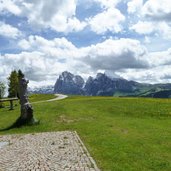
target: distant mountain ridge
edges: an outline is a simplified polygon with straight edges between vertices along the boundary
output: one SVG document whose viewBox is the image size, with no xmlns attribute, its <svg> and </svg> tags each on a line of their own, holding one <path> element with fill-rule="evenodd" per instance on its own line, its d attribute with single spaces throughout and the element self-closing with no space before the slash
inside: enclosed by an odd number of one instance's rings
<svg viewBox="0 0 171 171">
<path fill-rule="evenodd" d="M 112 78 L 102 73 L 98 73 L 95 78 L 94 78 L 90 76 L 86 82 L 84 80 L 81 76 L 77 75 L 75 75 L 67 71 L 64 71 L 59 77 L 56 82 L 54 88 L 54 93 L 58 93 L 74 95 L 78 95 L 97 96 L 127 96 L 148 97 L 156 97 L 161 98 L 159 97 L 166 98 L 171 97 L 171 84 L 153 84 L 155 85 L 150 84 L 146 84 L 140 83 L 133 81 L 129 81 L 125 79 L 121 78 Z"/>
<path fill-rule="evenodd" d="M 29 86 L 28 90 L 29 94 L 53 94 L 54 90 L 54 86 L 50 85 L 48 86 L 37 87 L 31 88 Z"/>
</svg>

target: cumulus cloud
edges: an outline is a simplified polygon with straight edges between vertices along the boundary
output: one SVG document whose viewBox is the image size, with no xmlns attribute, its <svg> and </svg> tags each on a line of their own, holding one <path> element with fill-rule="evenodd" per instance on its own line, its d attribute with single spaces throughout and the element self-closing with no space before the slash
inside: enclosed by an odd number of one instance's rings
<svg viewBox="0 0 171 171">
<path fill-rule="evenodd" d="M 80 72 L 86 72 L 89 68 L 90 72 L 95 72 L 98 70 L 111 70 L 116 71 L 125 68 L 142 68 L 147 67 L 147 63 L 143 56 L 146 54 L 146 49 L 141 45 L 139 41 L 129 39 L 125 39 L 115 40 L 110 39 L 96 45 L 90 46 L 83 48 L 77 48 L 70 42 L 65 38 L 57 38 L 50 40 L 44 38 L 39 36 L 31 36 L 27 39 L 24 39 L 19 42 L 19 46 L 21 46 L 24 51 L 18 54 L 9 54 L 1 55 L 0 58 L 2 68 L 4 68 L 7 66 L 11 69 L 17 69 L 21 68 L 31 80 L 37 80 L 39 81 L 47 79 L 47 76 L 52 75 L 52 78 L 64 70 L 68 70 L 76 73 L 79 67 Z M 4 69 L 0 75 L 7 71 Z M 8 70 L 7 76 L 10 71 Z"/>
<path fill-rule="evenodd" d="M 118 9 L 114 8 L 108 8 L 108 9 L 103 11 L 103 12 L 98 14 L 95 16 L 91 18 L 89 18 L 89 22 L 88 22 L 90 26 L 91 30 L 92 30 L 98 34 L 103 34 L 108 31 L 110 31 L 114 33 L 117 33 L 121 31 L 122 29 L 122 22 L 126 21 L 125 20 L 125 17 Z"/>
<path fill-rule="evenodd" d="M 146 22 L 144 22 L 140 21 L 136 24 L 134 25 L 129 29 L 131 29 L 137 32 L 137 33 L 144 34 L 150 34 L 154 32 L 156 28 L 156 26 L 151 22 L 144 21 Z"/>
<path fill-rule="evenodd" d="M 23 52 L 16 54 L 8 54 L 0 55 L 0 78 L 2 79 L 7 77 L 11 70 L 16 69 L 22 69 L 25 74 L 26 74 L 27 78 L 31 80 L 31 83 L 39 82 L 45 84 L 44 82 L 50 83 L 54 83 L 57 77 L 62 71 L 67 70 L 77 74 L 80 74 L 84 76 L 91 75 L 95 74 L 98 71 L 112 72 L 117 74 L 119 76 L 126 78 L 144 82 L 146 80 L 153 82 L 168 78 L 168 69 L 171 63 L 171 48 L 166 51 L 150 53 L 138 40 L 130 39 L 109 39 L 95 45 L 88 46 L 83 48 L 78 48 L 65 38 L 56 38 L 49 40 L 39 36 L 34 36 L 32 35 L 27 38 L 20 41 L 18 45 L 23 49 Z M 159 69 L 161 70 L 159 75 L 158 73 Z"/>
<path fill-rule="evenodd" d="M 149 62 L 151 66 L 161 66 L 165 65 L 166 66 L 171 65 L 171 48 L 167 49 L 169 50 L 157 52 L 153 52 L 149 53 Z"/>
<path fill-rule="evenodd" d="M 20 69 L 26 74 L 27 78 L 33 81 L 39 82 L 43 81 L 48 80 L 48 82 L 53 80 L 53 83 L 56 79 L 58 74 L 63 71 L 66 70 L 71 70 L 75 62 L 72 57 L 76 56 L 75 51 L 75 46 L 65 38 L 48 40 L 43 38 L 44 37 L 36 36 L 31 36 L 27 39 L 24 39 L 19 42 L 19 46 L 23 47 L 23 52 L 16 54 L 5 54 L 0 56 L 0 67 L 1 65 L 0 73 L 0 77 L 1 79 L 8 76 L 9 73 L 14 69 Z"/>
<path fill-rule="evenodd" d="M 66 52 L 66 50 L 70 51 L 73 50 L 73 51 L 77 48 L 74 45 L 65 38 L 64 37 L 60 38 L 55 38 L 51 40 L 48 40 L 40 36 L 36 36 L 36 35 L 34 36 L 32 35 L 30 36 L 26 39 L 21 39 L 23 40 L 19 41 L 18 45 L 25 50 L 31 51 L 35 50 L 39 50 L 40 51 L 45 52 L 52 50 L 56 50 L 56 51 L 60 49 L 61 50 L 64 52 Z"/>
<path fill-rule="evenodd" d="M 76 74 L 80 74 L 84 76 L 97 74 L 95 72 L 102 71 L 108 73 L 114 73 L 119 76 L 129 79 L 140 81 L 154 82 L 170 80 L 171 76 L 170 66 L 171 62 L 171 49 L 166 50 L 169 46 L 169 41 L 162 38 L 171 39 L 171 4 L 169 0 L 163 0 L 162 2 L 158 0 L 123 0 L 85 0 L 84 2 L 80 0 L 51 0 L 47 1 L 43 0 L 32 0 L 28 1 L 24 0 L 0 0 L 0 15 L 5 18 L 0 23 L 0 35 L 14 39 L 6 42 L 5 47 L 1 47 L 2 53 L 0 56 L 0 79 L 6 78 L 11 70 L 20 68 L 32 82 L 37 83 L 39 82 L 44 84 L 50 82 L 54 83 L 58 74 L 65 70 L 71 71 Z M 82 48 L 81 39 L 77 44 L 79 48 L 74 45 L 75 42 L 71 42 L 65 38 L 66 34 L 69 39 L 75 40 L 74 36 L 81 36 L 87 44 L 101 40 L 105 41 L 92 45 L 88 45 Z M 28 37 L 21 36 L 21 31 L 17 28 L 6 23 L 9 21 L 19 25 L 21 30 L 25 32 Z M 144 36 L 147 48 L 141 43 L 142 36 L 133 35 L 131 30 Z M 83 15 L 79 18 L 87 18 L 83 20 L 77 18 L 83 8 L 84 12 L 87 8 L 90 14 Z M 92 33 L 94 40 L 89 41 L 86 37 L 90 30 L 98 35 Z M 146 49 L 153 49 L 156 47 L 164 50 L 160 52 L 150 52 Z M 14 53 L 10 45 L 15 43 L 18 53 Z M 39 35 L 46 35 L 49 39 L 36 35 L 38 31 L 33 29 L 39 29 Z M 131 38 L 120 38 L 122 32 L 127 37 Z M 78 34 L 69 32 L 77 32 L 82 30 L 86 31 Z M 106 38 L 114 35 L 119 38 L 112 38 L 108 39 Z M 54 36 L 65 36 L 61 38 L 54 38 Z M 91 6 L 90 8 L 84 7 L 85 4 Z M 127 13 L 125 9 L 127 3 Z M 59 33 L 54 33 L 54 31 L 63 33 Z M 26 26 L 22 25 L 27 22 Z M 158 42 L 162 42 L 160 46 Z M 103 34 L 103 40 L 101 36 Z"/>
<path fill-rule="evenodd" d="M 171 66 L 170 68 L 171 62 L 171 48 L 167 49 L 169 50 L 164 51 L 152 52 L 148 52 L 145 57 L 147 59 L 149 67 L 145 69 L 141 68 L 137 69 L 133 68 L 134 69 L 125 69 L 120 71 L 116 71 L 117 74 L 124 78 L 141 82 L 150 83 L 160 83 L 171 82 Z"/>
<path fill-rule="evenodd" d="M 128 2 L 128 12 L 130 13 L 136 11 L 137 8 L 139 8 L 138 12 L 140 17 L 140 19 L 137 23 L 132 25 L 130 28 L 131 29 L 140 34 L 150 34 L 155 33 L 160 36 L 161 36 L 165 39 L 170 39 L 171 37 L 171 4 L 169 0 L 165 0 L 161 2 L 160 0 L 149 0 L 144 3 L 144 6 L 143 3 L 139 1 L 141 0 L 133 0 L 130 2 Z M 135 6 L 139 5 L 138 6 L 138 7 Z"/>
<path fill-rule="evenodd" d="M 0 55 L 0 59 L 2 63 L 2 70 L 0 74 L 1 78 L 3 78 L 5 74 L 6 78 L 9 74 L 11 70 L 16 69 L 16 70 L 20 69 L 25 73 L 26 77 L 32 81 L 40 82 L 41 81 L 47 81 L 55 80 L 58 74 L 62 71 L 67 69 L 68 68 L 69 70 L 69 66 L 67 62 L 66 63 L 62 63 L 58 58 L 59 57 L 53 58 L 47 57 L 47 54 L 45 54 L 41 52 L 34 51 L 32 52 L 23 52 L 19 54 L 8 54 L 1 56 Z"/>
<path fill-rule="evenodd" d="M 0 13 L 4 13 L 9 12 L 15 15 L 20 15 L 21 14 L 21 10 L 17 4 L 16 6 L 16 0 L 12 1 L 13 0 L 1 0 L 0 3 Z M 19 0 L 20 2 L 22 1 L 20 0 Z"/>
<path fill-rule="evenodd" d="M 126 79 L 144 83 L 167 83 L 171 82 L 171 69 L 168 64 L 164 66 L 159 66 L 151 68 L 145 70 L 141 69 L 128 69 L 124 70 L 121 72 L 117 72 L 117 74 Z"/>
<path fill-rule="evenodd" d="M 4 14 L 5 13 L 9 13 L 15 15 L 19 17 L 26 17 L 28 23 L 36 29 L 47 29 L 49 28 L 55 31 L 60 32 L 66 33 L 73 32 L 77 32 L 83 30 L 88 24 L 91 28 L 91 30 L 99 34 L 104 33 L 107 31 L 116 32 L 120 32 L 122 29 L 121 23 L 125 20 L 125 16 L 115 7 L 121 0 L 94 0 L 92 1 L 98 3 L 101 7 L 103 11 L 100 13 L 84 21 L 80 21 L 76 16 L 77 0 L 51 0 L 47 1 L 43 0 L 38 1 L 34 0 L 29 1 L 23 0 L 18 0 L 20 1 L 14 0 L 2 0 L 1 2 L 0 13 Z M 102 26 L 101 21 L 104 21 Z"/>
<path fill-rule="evenodd" d="M 0 22 L 0 35 L 6 37 L 15 39 L 16 38 L 22 35 L 22 34 L 17 28 L 3 22 Z"/>
<path fill-rule="evenodd" d="M 9 13 L 15 15 L 19 17 L 26 17 L 28 22 L 34 29 L 38 29 L 40 30 L 45 29 L 49 29 L 67 34 L 70 32 L 77 32 L 83 30 L 86 26 L 90 26 L 92 31 L 96 32 L 98 34 L 102 34 L 108 31 L 119 33 L 122 29 L 121 23 L 125 20 L 125 16 L 115 7 L 121 0 L 95 0 L 91 1 L 97 3 L 102 7 L 102 12 L 90 18 L 88 18 L 84 21 L 80 21 L 76 16 L 76 8 L 78 3 L 77 0 L 51 0 L 47 1 L 43 0 L 38 1 L 34 0 L 29 1 L 23 0 L 2 0 L 0 6 L 0 13 L 4 14 Z M 103 21 L 103 24 L 100 22 Z"/>
<path fill-rule="evenodd" d="M 109 8 L 114 7 L 122 0 L 91 0 L 100 4 L 102 8 Z"/>
<path fill-rule="evenodd" d="M 163 21 L 171 21 L 171 5 L 170 0 L 162 0 L 162 3 L 161 0 L 148 0 L 144 5 L 142 9 L 142 12 L 144 16 L 152 20 Z"/>
<path fill-rule="evenodd" d="M 128 9 L 128 13 L 132 14 L 135 13 L 139 13 L 141 11 L 143 4 L 143 0 L 132 0 L 127 3 Z"/>
<path fill-rule="evenodd" d="M 156 33 L 159 35 L 163 35 L 161 36 L 165 39 L 170 39 L 171 37 L 171 27 L 165 22 L 160 22 L 144 21 L 139 21 L 139 22 L 135 24 L 131 27 L 130 28 L 130 29 L 135 31 L 136 32 L 140 34 L 144 34 L 144 35 Z"/>
<path fill-rule="evenodd" d="M 94 46 L 94 45 L 84 49 L 85 50 L 87 55 L 85 56 L 84 61 L 94 69 L 96 70 L 100 69 L 101 70 L 111 70 L 115 71 L 128 68 L 144 68 L 148 67 L 148 63 L 145 58 L 145 55 L 147 55 L 147 51 L 145 47 L 141 45 L 139 41 L 130 39 L 123 39 L 115 40 L 109 39 L 105 41 Z"/>
<path fill-rule="evenodd" d="M 86 23 L 78 20 L 75 15 L 76 9 L 76 0 L 47 0 L 49 1 L 41 0 L 38 1 L 34 0 L 29 1 L 23 0 L 2 0 L 1 2 L 0 11 L 1 13 L 8 12 L 20 17 L 26 17 L 29 24 L 31 24 L 35 28 L 40 29 L 45 28 L 49 28 L 54 30 L 58 32 L 64 32 L 66 33 L 74 31 L 79 31 L 83 29 L 85 27 Z"/>
</svg>

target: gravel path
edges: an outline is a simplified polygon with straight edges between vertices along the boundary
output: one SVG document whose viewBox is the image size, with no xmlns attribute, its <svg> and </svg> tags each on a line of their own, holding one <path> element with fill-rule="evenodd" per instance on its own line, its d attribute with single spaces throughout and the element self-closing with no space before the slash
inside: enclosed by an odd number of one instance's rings
<svg viewBox="0 0 171 171">
<path fill-rule="evenodd" d="M 57 97 L 53 99 L 47 100 L 48 102 L 53 101 L 60 100 L 64 99 L 68 97 L 67 95 L 59 94 L 55 94 L 56 97 L 57 95 Z"/>
<path fill-rule="evenodd" d="M 10 135 L 0 136 L 0 171 L 58 171 L 99 171 L 94 161 L 90 156 L 90 155 L 80 139 L 76 132 L 66 131 L 60 132 L 52 132 L 31 134 L 17 135 Z"/>
</svg>

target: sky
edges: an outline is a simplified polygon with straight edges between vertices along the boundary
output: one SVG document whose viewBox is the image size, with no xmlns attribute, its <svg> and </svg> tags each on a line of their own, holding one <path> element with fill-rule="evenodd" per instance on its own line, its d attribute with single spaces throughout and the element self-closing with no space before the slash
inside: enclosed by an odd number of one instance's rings
<svg viewBox="0 0 171 171">
<path fill-rule="evenodd" d="M 94 76 L 99 72 L 105 73 L 114 77 L 121 77 L 130 80 L 147 83 L 167 83 L 171 82 L 171 5 L 170 0 L 77 0 L 0 0 L 0 81 L 5 81 L 11 71 L 21 69 L 30 81 L 30 86 L 53 85 L 61 72 L 66 71 L 83 76 L 86 79 L 89 75 Z"/>
</svg>

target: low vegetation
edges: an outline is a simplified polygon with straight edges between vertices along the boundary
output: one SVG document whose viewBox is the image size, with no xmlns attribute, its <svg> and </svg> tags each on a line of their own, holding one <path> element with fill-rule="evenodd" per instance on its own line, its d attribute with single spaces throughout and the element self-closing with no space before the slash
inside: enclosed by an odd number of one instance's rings
<svg viewBox="0 0 171 171">
<path fill-rule="evenodd" d="M 43 101 L 55 98 L 56 96 L 52 94 L 45 94 L 47 95 L 41 94 L 33 94 L 29 96 L 29 101 L 32 102 L 36 102 Z"/>
<path fill-rule="evenodd" d="M 171 171 L 171 99 L 156 99 L 134 98 L 95 97 L 86 97 L 72 96 L 68 98 L 60 101 L 33 104 L 35 115 L 37 119 L 40 119 L 40 125 L 32 126 L 26 126 L 19 129 L 15 129 L 1 133 L 1 134 L 22 133 L 44 132 L 51 131 L 72 130 L 77 131 L 90 153 L 96 161 L 99 168 L 104 171 L 152 171 L 150 170 L 159 171 Z M 19 116 L 19 104 L 13 111 L 9 111 L 8 108 L 4 108 L 0 109 L 0 115 L 1 119 L 0 124 L 0 129 L 9 125 Z M 30 98 L 33 101 L 41 101 L 46 95 L 40 96 L 34 95 Z M 52 97 L 48 96 L 46 99 Z"/>
</svg>

